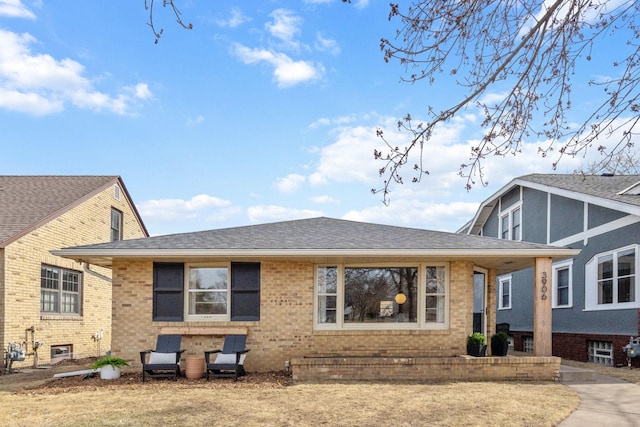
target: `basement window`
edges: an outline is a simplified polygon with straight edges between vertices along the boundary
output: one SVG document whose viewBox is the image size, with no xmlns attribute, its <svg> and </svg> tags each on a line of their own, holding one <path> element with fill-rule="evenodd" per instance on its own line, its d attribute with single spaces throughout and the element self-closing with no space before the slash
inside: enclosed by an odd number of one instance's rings
<svg viewBox="0 0 640 427">
<path fill-rule="evenodd" d="M 609 366 L 613 366 L 613 346 L 612 342 L 596 341 L 588 341 L 588 361 L 592 363 L 600 364 Z"/>
<path fill-rule="evenodd" d="M 52 364 L 57 363 L 63 360 L 72 358 L 73 350 L 73 344 L 66 344 L 64 345 L 51 345 L 51 351 L 50 356 Z"/>
</svg>

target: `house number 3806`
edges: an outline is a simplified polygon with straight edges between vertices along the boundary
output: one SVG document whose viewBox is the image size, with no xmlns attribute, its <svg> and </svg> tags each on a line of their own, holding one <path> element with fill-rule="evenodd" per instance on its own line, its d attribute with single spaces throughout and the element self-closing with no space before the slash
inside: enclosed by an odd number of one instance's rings
<svg viewBox="0 0 640 427">
<path fill-rule="evenodd" d="M 546 300 L 547 298 L 547 293 L 548 289 L 547 284 L 547 272 L 542 272 L 541 275 L 541 281 L 542 285 L 541 289 L 542 293 L 541 298 L 542 300 Z"/>
</svg>

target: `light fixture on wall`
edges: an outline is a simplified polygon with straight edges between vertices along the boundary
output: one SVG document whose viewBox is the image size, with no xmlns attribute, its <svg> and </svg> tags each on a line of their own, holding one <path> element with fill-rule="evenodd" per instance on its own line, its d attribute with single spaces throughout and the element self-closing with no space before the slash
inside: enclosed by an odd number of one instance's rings
<svg viewBox="0 0 640 427">
<path fill-rule="evenodd" d="M 396 294 L 395 298 L 395 302 L 400 305 L 404 304 L 406 302 L 407 298 L 405 294 L 400 292 L 401 293 Z"/>
</svg>

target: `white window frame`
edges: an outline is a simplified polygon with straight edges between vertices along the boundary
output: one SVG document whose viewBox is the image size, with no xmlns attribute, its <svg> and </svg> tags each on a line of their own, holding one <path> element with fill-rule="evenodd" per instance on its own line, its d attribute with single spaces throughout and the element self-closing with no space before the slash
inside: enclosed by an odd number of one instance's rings
<svg viewBox="0 0 640 427">
<path fill-rule="evenodd" d="M 230 321 L 231 301 L 231 267 L 230 263 L 191 263 L 185 264 L 184 279 L 184 317 L 185 321 Z M 195 268 L 225 268 L 227 271 L 226 307 L 226 314 L 189 314 L 189 299 L 190 293 L 194 293 L 198 290 L 191 290 L 189 286 L 190 278 L 190 271 Z"/>
<path fill-rule="evenodd" d="M 512 205 L 507 209 L 499 213 L 499 231 L 498 235 L 500 239 L 508 240 L 521 241 L 522 239 L 522 202 L 519 202 Z M 517 238 L 514 238 L 514 218 L 514 213 L 517 211 L 519 214 L 519 219 L 517 227 L 518 233 Z M 507 223 L 506 228 L 503 225 L 505 218 Z M 504 235 L 505 231 L 507 233 L 507 237 L 505 239 Z"/>
<path fill-rule="evenodd" d="M 506 310 L 511 309 L 512 305 L 512 275 L 508 275 L 506 276 L 500 276 L 498 279 L 498 310 Z M 503 304 L 503 297 L 505 285 L 507 286 L 509 291 L 508 296 L 509 296 L 507 305 Z"/>
<path fill-rule="evenodd" d="M 596 254 L 585 264 L 585 311 L 610 310 L 640 308 L 640 283 L 638 271 L 639 271 L 640 245 L 631 245 Z M 617 296 L 617 254 L 627 251 L 632 249 L 635 251 L 634 282 L 635 301 L 619 303 Z M 598 259 L 611 255 L 614 259 L 613 296 L 614 302 L 605 304 L 598 304 Z"/>
<path fill-rule="evenodd" d="M 573 307 L 573 285 L 572 281 L 573 277 L 573 259 L 572 259 L 552 264 L 553 278 L 552 305 L 553 308 L 569 308 Z M 558 276 L 558 271 L 568 269 L 568 299 L 567 304 L 558 304 L 558 287 L 559 283 Z"/>
<path fill-rule="evenodd" d="M 591 363 L 599 364 L 607 366 L 613 366 L 613 343 L 606 341 L 588 341 L 588 361 Z"/>
<path fill-rule="evenodd" d="M 391 263 L 359 264 L 319 264 L 314 266 L 314 308 L 313 313 L 314 329 L 320 330 L 449 330 L 450 308 L 450 263 L 435 262 L 433 263 Z M 383 323 L 350 323 L 344 322 L 344 297 L 345 293 L 344 282 L 345 268 L 356 268 L 360 267 L 371 268 L 400 267 L 413 267 L 418 269 L 417 311 L 417 322 Z M 426 322 L 426 267 L 444 267 L 445 271 L 444 283 L 445 287 L 444 322 Z M 318 292 L 318 269 L 328 267 L 337 267 L 336 319 L 335 323 L 320 323 L 318 314 L 319 306 L 319 296 L 327 295 Z"/>
</svg>

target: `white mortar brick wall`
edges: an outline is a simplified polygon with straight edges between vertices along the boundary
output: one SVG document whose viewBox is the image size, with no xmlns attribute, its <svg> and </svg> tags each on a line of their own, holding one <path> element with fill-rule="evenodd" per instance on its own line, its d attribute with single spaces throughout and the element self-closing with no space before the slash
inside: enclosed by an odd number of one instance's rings
<svg viewBox="0 0 640 427">
<path fill-rule="evenodd" d="M 100 352 L 104 354 L 111 346 L 111 284 L 107 281 L 96 277 L 83 271 L 83 266 L 70 260 L 51 255 L 49 251 L 71 246 L 108 242 L 110 238 L 111 207 L 123 211 L 123 237 L 127 239 L 144 237 L 144 232 L 122 192 L 119 200 L 115 200 L 113 185 L 105 190 L 10 244 L 4 250 L 4 263 L 0 263 L 0 277 L 4 285 L 2 295 L 2 323 L 0 335 L 5 352 L 9 341 L 23 343 L 27 338 L 29 352 L 32 348 L 31 334 L 25 335 L 25 330 L 33 326 L 35 330 L 35 340 L 44 341 L 46 345 L 38 350 L 38 364 L 46 364 L 50 362 L 51 345 L 73 345 L 74 357 L 98 356 L 98 344 L 92 336 L 102 329 L 105 335 L 100 344 Z M 40 277 L 42 264 L 82 271 L 82 316 L 40 315 Z M 13 367 L 32 366 L 35 360 L 31 355 L 23 362 L 14 362 Z M 111 278 L 111 270 L 92 266 L 91 270 Z"/>
<path fill-rule="evenodd" d="M 450 328 L 446 330 L 342 331 L 318 331 L 313 329 L 314 287 L 314 264 L 303 262 L 280 262 L 266 261 L 261 263 L 261 306 L 260 321 L 252 322 L 152 322 L 153 261 L 128 262 L 115 260 L 113 268 L 113 352 L 140 367 L 139 351 L 155 348 L 156 339 L 163 327 L 190 327 L 193 331 L 199 327 L 244 327 L 248 329 L 247 348 L 251 349 L 244 364 L 248 371 L 282 370 L 285 362 L 295 357 L 335 355 L 348 356 L 379 355 L 398 355 L 418 357 L 431 356 L 456 356 L 466 353 L 466 337 L 472 331 L 473 285 L 473 264 L 468 262 L 451 262 L 450 267 Z M 206 350 L 221 348 L 224 336 L 190 335 L 183 336 L 182 345 L 186 355 L 199 354 Z M 489 281 L 489 295 L 495 289 Z M 496 275 L 489 274 L 489 280 Z"/>
</svg>

